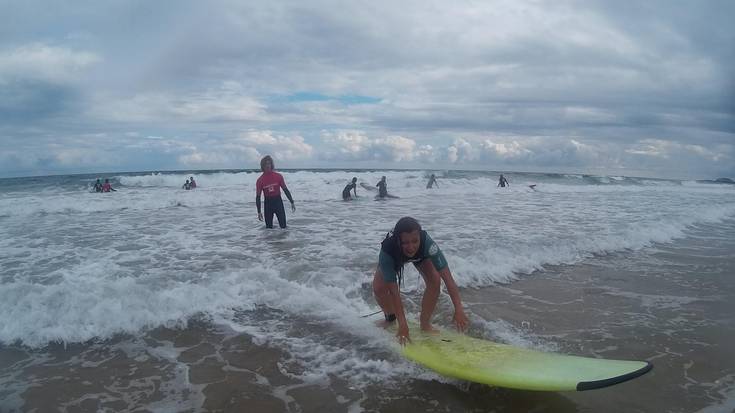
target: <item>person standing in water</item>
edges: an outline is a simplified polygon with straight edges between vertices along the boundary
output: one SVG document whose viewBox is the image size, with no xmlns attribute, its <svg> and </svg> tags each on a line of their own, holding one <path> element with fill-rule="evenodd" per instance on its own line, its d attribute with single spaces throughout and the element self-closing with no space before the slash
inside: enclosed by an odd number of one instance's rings
<svg viewBox="0 0 735 413">
<path fill-rule="evenodd" d="M 186 190 L 190 190 L 191 188 L 191 184 L 189 180 L 187 179 L 185 183 L 182 187 L 182 188 Z"/>
<path fill-rule="evenodd" d="M 116 191 L 111 185 L 109 182 L 109 179 L 105 179 L 105 183 L 102 186 L 102 192 L 107 192 Z"/>
<path fill-rule="evenodd" d="M 295 212 L 295 205 L 291 194 L 286 185 L 282 175 L 274 171 L 274 164 L 271 156 L 266 156 L 260 161 L 262 174 L 256 181 L 256 203 L 258 214 L 258 219 L 263 222 L 263 215 L 261 212 L 261 205 L 260 198 L 262 191 L 265 196 L 264 203 L 266 228 L 273 228 L 273 215 L 276 214 L 280 228 L 286 228 L 286 216 L 280 192 L 281 187 L 291 204 L 292 212 Z"/>
<path fill-rule="evenodd" d="M 198 186 L 197 185 L 193 177 L 194 176 L 191 176 L 189 182 L 190 180 L 190 189 L 194 189 Z"/>
<path fill-rule="evenodd" d="M 397 338 L 403 346 L 410 341 L 409 330 L 400 293 L 400 288 L 404 263 L 412 262 L 425 281 L 426 287 L 421 303 L 420 328 L 424 331 L 433 331 L 431 319 L 437 303 L 443 280 L 454 307 L 453 321 L 459 331 L 464 331 L 468 324 L 468 319 L 464 312 L 459 291 L 444 256 L 427 232 L 423 230 L 417 220 L 411 217 L 403 217 L 396 224 L 392 232 L 388 234 L 382 242 L 378 260 L 378 266 L 374 274 L 372 286 L 375 298 L 384 314 L 386 324 L 398 320 Z"/>
<path fill-rule="evenodd" d="M 435 174 L 432 173 L 428 182 L 426 188 L 429 189 L 433 188 L 433 185 L 436 184 L 438 188 L 438 183 L 436 180 Z"/>
<path fill-rule="evenodd" d="M 378 196 L 380 198 L 384 198 L 388 196 L 387 189 L 387 187 L 386 176 L 382 176 L 381 180 L 375 185 L 377 186 L 379 191 Z"/>
<path fill-rule="evenodd" d="M 343 189 L 342 196 L 343 200 L 347 201 L 352 199 L 350 192 L 352 189 L 354 192 L 354 197 L 356 198 L 358 197 L 356 191 L 357 182 L 357 178 L 353 177 L 351 182 L 347 184 L 345 188 Z"/>
<path fill-rule="evenodd" d="M 96 181 L 95 185 L 94 183 L 94 192 L 103 192 L 103 186 L 99 178 Z"/>
<path fill-rule="evenodd" d="M 500 174 L 499 180 L 498 187 L 504 187 L 508 186 L 509 188 L 509 184 L 507 180 L 503 175 L 504 174 Z"/>
</svg>

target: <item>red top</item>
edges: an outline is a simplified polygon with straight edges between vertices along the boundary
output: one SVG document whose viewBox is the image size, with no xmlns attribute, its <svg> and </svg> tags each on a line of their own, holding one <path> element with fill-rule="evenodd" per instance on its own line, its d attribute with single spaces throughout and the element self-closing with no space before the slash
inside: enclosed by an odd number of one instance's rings
<svg viewBox="0 0 735 413">
<path fill-rule="evenodd" d="M 103 192 L 110 192 L 111 188 L 111 184 L 109 183 L 104 183 L 102 187 Z"/>
<path fill-rule="evenodd" d="M 285 183 L 282 175 L 276 172 L 271 171 L 269 172 L 265 172 L 257 179 L 256 184 L 256 196 L 259 196 L 260 192 L 263 191 L 266 197 L 273 197 L 277 196 L 280 197 L 280 188 L 285 187 Z"/>
</svg>

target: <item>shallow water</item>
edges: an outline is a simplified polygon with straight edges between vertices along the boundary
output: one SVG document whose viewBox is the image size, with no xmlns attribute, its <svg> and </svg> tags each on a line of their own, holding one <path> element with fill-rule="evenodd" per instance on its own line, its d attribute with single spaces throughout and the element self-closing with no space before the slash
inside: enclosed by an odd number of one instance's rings
<svg viewBox="0 0 735 413">
<path fill-rule="evenodd" d="M 298 205 L 287 230 L 264 230 L 254 216 L 254 173 L 213 172 L 197 175 L 200 187 L 191 192 L 178 189 L 188 174 L 126 174 L 112 177 L 118 192 L 100 195 L 86 192 L 95 177 L 37 178 L 29 185 L 0 180 L 0 301 L 8 304 L 0 307 L 0 407 L 23 412 L 43 405 L 76 410 L 142 408 L 151 411 L 216 410 L 249 406 L 258 411 L 398 411 L 407 406 L 429 411 L 693 411 L 706 408 L 727 410 L 732 403 L 735 368 L 724 347 L 734 339 L 732 313 L 735 237 L 735 192 L 731 186 L 641 179 L 507 173 L 510 189 L 495 188 L 497 174 L 473 172 L 439 174 L 439 188 L 425 190 L 428 171 L 301 171 L 283 173 Z M 600 357 L 651 360 L 655 370 L 629 383 L 586 393 L 535 393 L 492 388 L 445 379 L 403 360 L 396 352 L 393 339 L 372 326 L 376 317 L 360 317 L 376 310 L 369 284 L 381 239 L 399 217 L 406 215 L 417 217 L 446 254 L 472 320 L 470 334 L 537 349 Z M 341 190 L 353 175 L 374 186 L 382 174 L 388 176 L 388 190 L 402 198 L 377 202 L 361 187 L 356 202 L 340 201 Z M 423 288 L 415 271 L 407 268 L 404 300 L 415 318 Z M 452 313 L 447 296 L 442 297 L 434 321 L 447 326 Z"/>
</svg>

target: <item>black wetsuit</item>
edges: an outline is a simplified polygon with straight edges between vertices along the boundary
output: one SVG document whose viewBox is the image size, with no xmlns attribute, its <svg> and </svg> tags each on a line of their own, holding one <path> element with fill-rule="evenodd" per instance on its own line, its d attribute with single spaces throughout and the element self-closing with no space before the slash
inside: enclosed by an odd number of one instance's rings
<svg viewBox="0 0 735 413">
<path fill-rule="evenodd" d="M 274 197 L 267 197 L 267 195 L 264 199 L 264 217 L 266 225 L 266 228 L 273 228 L 273 215 L 275 214 L 277 218 L 280 228 L 286 228 L 287 224 L 285 211 L 282 199 L 280 196 Z M 291 198 L 290 193 L 286 192 L 288 197 Z"/>
<path fill-rule="evenodd" d="M 351 196 L 350 191 L 354 189 L 356 189 L 356 183 L 350 182 L 343 190 L 342 194 L 343 200 L 351 199 Z"/>
<path fill-rule="evenodd" d="M 379 191 L 378 196 L 382 198 L 387 197 L 388 195 L 387 190 L 387 186 L 386 181 L 382 180 L 375 185 L 378 187 Z"/>
</svg>

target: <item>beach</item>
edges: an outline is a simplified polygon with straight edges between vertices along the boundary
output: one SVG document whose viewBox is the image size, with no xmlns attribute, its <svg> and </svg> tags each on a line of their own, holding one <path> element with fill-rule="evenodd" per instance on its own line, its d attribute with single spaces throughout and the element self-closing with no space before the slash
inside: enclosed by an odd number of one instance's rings
<svg viewBox="0 0 735 413">
<path fill-rule="evenodd" d="M 438 189 L 424 188 L 430 171 L 301 171 L 283 172 L 296 201 L 296 213 L 287 212 L 289 229 L 265 230 L 254 214 L 254 172 L 211 171 L 197 176 L 200 187 L 193 191 L 179 189 L 184 174 L 129 173 L 112 175 L 116 194 L 92 194 L 87 189 L 97 176 L 37 179 L 32 183 L 4 182 L 0 189 L 1 261 L 0 296 L 5 304 L 0 311 L 0 411 L 129 411 L 388 412 L 411 411 L 460 412 L 562 411 L 599 412 L 728 412 L 735 409 L 735 364 L 728 350 L 735 338 L 735 191 L 731 186 L 623 177 L 506 173 L 511 188 L 497 188 L 495 172 L 438 172 Z M 441 248 L 458 283 L 470 322 L 469 335 L 529 348 L 590 357 L 651 361 L 655 369 L 640 378 L 607 388 L 582 392 L 535 392 L 490 387 L 443 377 L 401 357 L 394 337 L 374 325 L 381 315 L 363 317 L 377 310 L 370 284 L 381 240 L 399 217 L 416 216 Z M 341 201 L 341 189 L 354 175 L 373 186 L 385 174 L 390 192 L 402 197 L 382 202 L 359 186 L 357 201 Z M 403 290 L 409 317 L 416 319 L 423 288 L 417 271 L 407 268 Z M 433 322 L 451 329 L 452 306 L 447 294 L 442 294 Z"/>
</svg>

